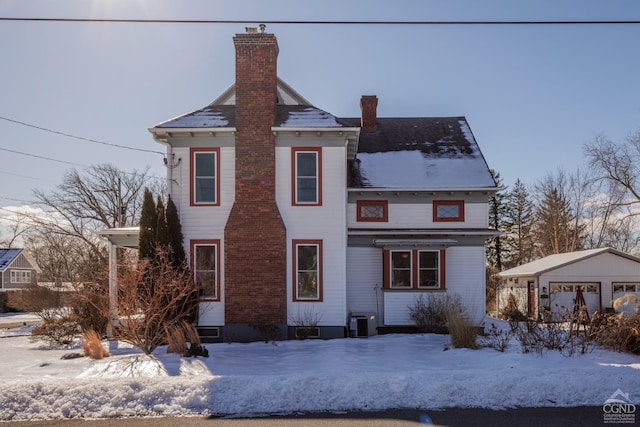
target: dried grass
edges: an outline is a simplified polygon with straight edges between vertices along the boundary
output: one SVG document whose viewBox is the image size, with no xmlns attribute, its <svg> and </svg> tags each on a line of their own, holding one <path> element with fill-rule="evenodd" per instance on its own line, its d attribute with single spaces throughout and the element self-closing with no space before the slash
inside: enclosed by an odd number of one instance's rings
<svg viewBox="0 0 640 427">
<path fill-rule="evenodd" d="M 85 356 L 89 357 L 93 359 L 102 359 L 110 356 L 110 353 L 103 347 L 101 338 L 99 334 L 93 330 L 89 330 L 83 333 L 83 349 Z"/>
</svg>

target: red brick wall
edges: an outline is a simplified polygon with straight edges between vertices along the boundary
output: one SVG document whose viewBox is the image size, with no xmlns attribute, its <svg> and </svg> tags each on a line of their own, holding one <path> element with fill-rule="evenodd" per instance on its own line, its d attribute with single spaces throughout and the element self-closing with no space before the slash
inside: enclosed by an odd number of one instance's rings
<svg viewBox="0 0 640 427">
<path fill-rule="evenodd" d="M 235 201 L 225 228 L 225 317 L 228 324 L 286 323 L 286 230 L 275 201 L 275 138 L 271 130 L 275 118 L 277 98 L 276 87 L 277 83 L 276 64 L 278 49 L 276 38 L 272 34 L 250 33 L 235 35 L 234 42 L 236 50 L 236 133 L 235 141 L 236 163 Z"/>
<path fill-rule="evenodd" d="M 377 129 L 377 107 L 378 101 L 377 96 L 373 95 L 363 95 L 361 98 L 361 127 L 365 130 L 373 131 Z"/>
</svg>

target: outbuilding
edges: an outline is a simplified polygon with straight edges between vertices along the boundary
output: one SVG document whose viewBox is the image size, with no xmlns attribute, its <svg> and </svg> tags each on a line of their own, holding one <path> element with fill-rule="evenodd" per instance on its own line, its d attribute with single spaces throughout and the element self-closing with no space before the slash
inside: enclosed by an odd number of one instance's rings
<svg viewBox="0 0 640 427">
<path fill-rule="evenodd" d="M 540 317 L 545 309 L 556 319 L 573 312 L 576 304 L 581 305 L 581 295 L 589 313 L 614 311 L 614 301 L 628 294 L 635 296 L 631 300 L 640 299 L 640 258 L 628 254 L 611 248 L 600 248 L 560 254 L 554 254 L 520 266 L 498 273 L 502 280 L 498 292 L 498 307 L 500 311 L 507 306 L 509 298 L 514 299 L 519 310 L 529 317 Z"/>
</svg>

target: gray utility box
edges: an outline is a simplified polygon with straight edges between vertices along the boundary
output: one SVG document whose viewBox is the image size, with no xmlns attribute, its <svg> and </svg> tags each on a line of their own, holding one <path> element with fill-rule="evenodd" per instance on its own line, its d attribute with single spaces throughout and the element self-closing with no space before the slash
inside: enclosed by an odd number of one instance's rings
<svg viewBox="0 0 640 427">
<path fill-rule="evenodd" d="M 349 325 L 350 337 L 366 337 L 378 334 L 377 333 L 376 328 L 376 315 L 373 313 L 351 313 L 349 319 Z"/>
</svg>

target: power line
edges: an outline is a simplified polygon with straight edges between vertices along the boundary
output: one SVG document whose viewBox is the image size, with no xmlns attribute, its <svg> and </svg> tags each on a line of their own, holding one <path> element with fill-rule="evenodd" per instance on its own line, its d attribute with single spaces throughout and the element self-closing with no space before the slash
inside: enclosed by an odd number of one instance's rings
<svg viewBox="0 0 640 427">
<path fill-rule="evenodd" d="M 0 199 L 14 201 L 26 203 L 31 204 L 39 204 L 39 202 L 30 201 L 19 199 L 6 197 L 0 196 Z M 8 210 L 7 209 L 3 208 L 0 208 L 0 209 L 4 210 Z"/>
<path fill-rule="evenodd" d="M 0 174 L 3 174 L 15 176 L 23 178 L 27 178 L 35 180 L 39 180 L 40 178 L 33 177 L 31 176 L 14 173 L 0 170 Z"/>
<path fill-rule="evenodd" d="M 65 164 L 87 168 L 91 167 L 86 165 L 71 162 L 57 159 L 50 158 L 48 157 L 31 154 L 18 151 L 4 148 L 0 147 L 0 150 L 22 155 L 30 157 L 38 158 Z"/>
<path fill-rule="evenodd" d="M 159 154 L 164 156 L 164 153 L 158 151 L 131 147 L 101 141 L 89 138 L 74 135 L 31 124 L 13 119 L 8 118 L 0 116 L 0 119 L 3 120 L 28 127 L 37 129 L 43 131 L 81 140 L 90 142 L 114 147 L 129 150 Z"/>
<path fill-rule="evenodd" d="M 56 22 L 91 23 L 137 23 L 162 24 L 256 24 L 256 22 L 267 24 L 319 25 L 633 25 L 640 24 L 640 20 L 564 20 L 560 21 L 544 20 L 485 21 L 373 21 L 355 20 L 343 21 L 321 20 L 210 20 L 174 19 L 114 19 L 106 18 L 102 19 L 90 18 L 40 18 L 0 17 L 0 21 Z"/>
</svg>

